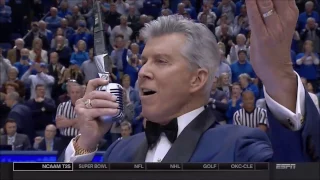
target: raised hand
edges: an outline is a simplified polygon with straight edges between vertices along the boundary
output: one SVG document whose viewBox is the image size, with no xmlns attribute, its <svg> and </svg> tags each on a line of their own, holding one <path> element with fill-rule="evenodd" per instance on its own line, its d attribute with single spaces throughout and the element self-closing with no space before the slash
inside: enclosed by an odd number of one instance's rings
<svg viewBox="0 0 320 180">
<path fill-rule="evenodd" d="M 104 123 L 96 118 L 103 116 L 115 116 L 118 112 L 118 103 L 116 103 L 116 97 L 110 93 L 101 91 L 96 91 L 96 88 L 100 86 L 107 85 L 108 81 L 98 78 L 89 81 L 86 90 L 84 97 L 76 101 L 75 110 L 78 116 L 79 124 L 79 128 L 81 136 L 79 138 L 77 142 L 80 147 L 84 149 L 90 150 L 94 149 L 104 135 L 111 127 L 113 123 Z"/>
<path fill-rule="evenodd" d="M 293 33 L 294 35 L 298 14 L 298 8 L 296 7 L 295 0 L 245 0 L 246 4 L 251 31 L 251 41 L 250 60 L 257 75 L 262 81 L 265 86 L 268 93 L 274 100 L 293 111 L 295 110 L 295 106 L 297 87 L 297 79 L 293 69 L 290 54 L 290 49 Z M 281 97 L 280 88 L 282 92 L 291 91 L 287 93 L 289 97 Z M 283 99 L 292 99 L 287 101 Z"/>
</svg>

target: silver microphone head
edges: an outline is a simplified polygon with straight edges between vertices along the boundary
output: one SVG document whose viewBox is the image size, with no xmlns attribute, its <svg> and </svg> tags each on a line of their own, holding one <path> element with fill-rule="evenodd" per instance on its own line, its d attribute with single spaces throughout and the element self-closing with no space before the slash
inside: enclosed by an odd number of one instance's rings
<svg viewBox="0 0 320 180">
<path fill-rule="evenodd" d="M 119 108 L 119 112 L 117 115 L 113 116 L 101 116 L 99 119 L 105 122 L 111 122 L 118 121 L 122 120 L 124 116 L 123 103 L 123 87 L 120 85 L 116 83 L 110 83 L 106 85 L 98 87 L 96 90 L 101 91 L 106 91 L 116 96 L 117 98 L 116 102 L 119 104 L 118 110 Z M 110 73 L 106 71 L 105 62 L 105 58 L 109 58 L 108 55 L 104 54 L 105 55 L 101 55 L 95 56 L 95 59 L 94 59 L 99 72 L 98 74 L 100 78 L 102 78 L 106 80 L 109 80 Z"/>
</svg>

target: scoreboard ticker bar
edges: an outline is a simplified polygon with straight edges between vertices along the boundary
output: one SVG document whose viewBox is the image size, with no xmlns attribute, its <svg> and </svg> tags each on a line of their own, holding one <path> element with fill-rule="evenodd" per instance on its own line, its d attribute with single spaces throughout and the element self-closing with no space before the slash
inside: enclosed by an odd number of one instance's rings
<svg viewBox="0 0 320 180">
<path fill-rule="evenodd" d="M 260 171 L 269 170 L 269 163 L 13 163 L 13 171 L 184 171 L 182 170 L 189 171 Z"/>
</svg>

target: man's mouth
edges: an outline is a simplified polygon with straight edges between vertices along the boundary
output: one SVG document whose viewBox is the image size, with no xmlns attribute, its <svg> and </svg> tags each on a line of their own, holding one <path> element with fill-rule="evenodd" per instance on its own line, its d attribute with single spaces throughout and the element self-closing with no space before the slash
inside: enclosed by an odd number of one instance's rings
<svg viewBox="0 0 320 180">
<path fill-rule="evenodd" d="M 156 91 L 148 89 L 143 88 L 142 90 L 142 94 L 143 96 L 147 96 L 152 95 L 156 93 Z"/>
</svg>

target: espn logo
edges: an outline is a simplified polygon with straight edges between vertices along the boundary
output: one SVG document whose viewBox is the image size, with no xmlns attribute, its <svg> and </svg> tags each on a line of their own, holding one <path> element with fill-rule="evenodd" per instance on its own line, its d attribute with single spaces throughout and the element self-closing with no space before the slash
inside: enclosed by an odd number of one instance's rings
<svg viewBox="0 0 320 180">
<path fill-rule="evenodd" d="M 283 169 L 281 170 L 286 169 L 288 169 L 293 170 L 291 169 L 296 169 L 296 164 L 276 164 L 276 169 Z"/>
</svg>

